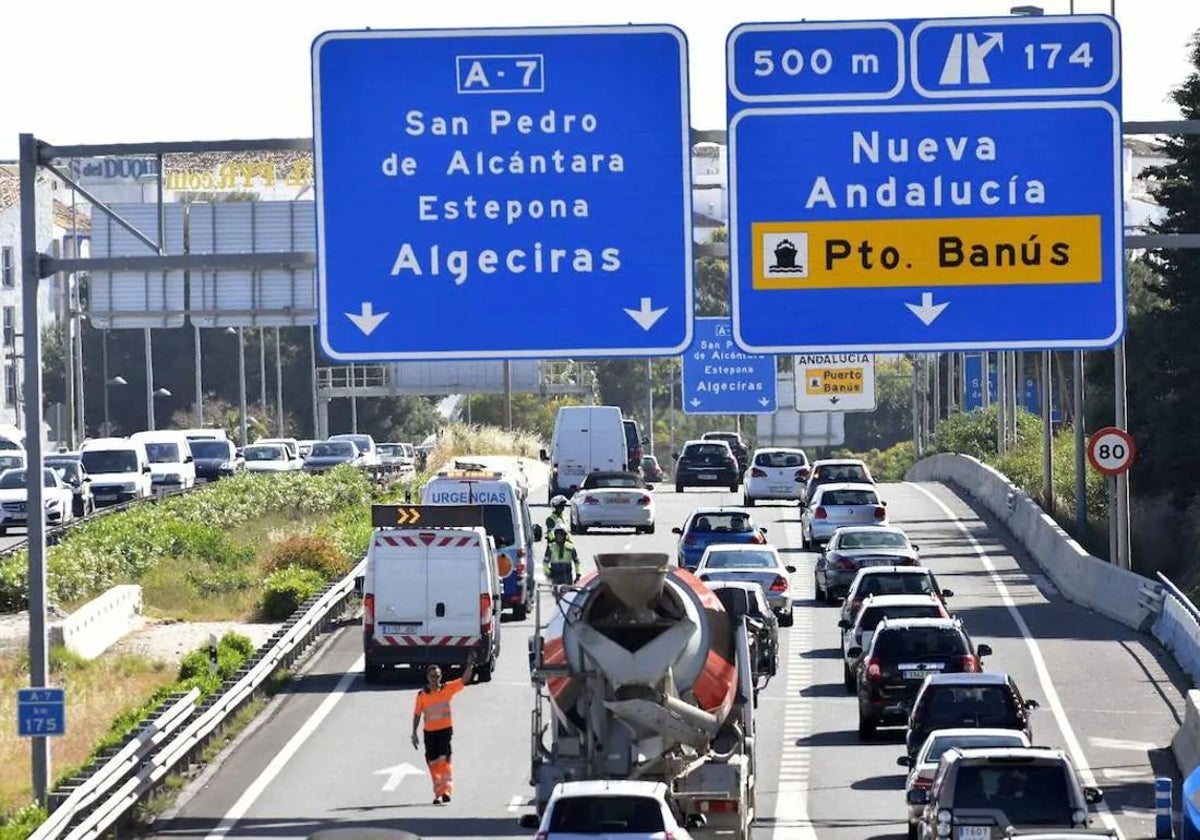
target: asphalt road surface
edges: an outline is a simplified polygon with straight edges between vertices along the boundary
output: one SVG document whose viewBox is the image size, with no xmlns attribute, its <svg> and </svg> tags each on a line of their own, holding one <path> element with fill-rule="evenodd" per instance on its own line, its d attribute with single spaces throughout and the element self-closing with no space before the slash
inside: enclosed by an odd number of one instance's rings
<svg viewBox="0 0 1200 840">
<path fill-rule="evenodd" d="M 529 800 L 530 688 L 525 648 L 533 620 L 503 625 L 502 654 L 493 682 L 470 686 L 455 700 L 455 798 L 449 805 L 434 806 L 422 754 L 408 743 L 414 686 L 395 678 L 371 687 L 361 681 L 361 639 L 357 626 L 341 630 L 260 722 L 184 794 L 176 811 L 165 816 L 155 831 L 161 837 L 303 838 L 319 829 L 376 826 L 405 829 L 426 837 L 476 838 L 533 835 L 515 822 Z M 1065 747 L 1107 796 L 1093 824 L 1115 823 L 1122 838 L 1153 838 L 1153 776 L 1175 772 L 1167 747 L 1180 719 L 1182 681 L 1152 640 L 1065 602 L 1018 551 L 1010 537 L 985 520 L 955 493 L 942 485 L 893 484 L 882 488 L 893 523 L 907 529 L 944 586 L 956 592 L 951 604 L 976 641 L 990 644 L 995 652 L 984 667 L 1013 674 L 1025 694 L 1042 702 L 1034 718 L 1035 742 Z M 885 731 L 872 743 L 859 743 L 855 701 L 842 687 L 836 608 L 812 603 L 814 554 L 801 551 L 796 507 L 758 506 L 753 515 L 797 568 L 793 581 L 799 599 L 794 628 L 784 631 L 785 666 L 760 698 L 757 840 L 861 840 L 905 835 L 901 730 Z M 676 536 L 669 532 L 697 505 L 740 503 L 740 496 L 720 491 L 669 492 L 665 487 L 656 492 L 657 534 L 595 533 L 575 538 L 582 555 L 631 549 L 674 553 Z"/>
</svg>

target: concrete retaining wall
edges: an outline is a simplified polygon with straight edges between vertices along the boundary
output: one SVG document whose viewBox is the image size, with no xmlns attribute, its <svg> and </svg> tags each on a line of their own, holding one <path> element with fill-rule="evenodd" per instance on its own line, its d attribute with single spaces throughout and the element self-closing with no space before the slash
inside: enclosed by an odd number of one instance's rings
<svg viewBox="0 0 1200 840">
<path fill-rule="evenodd" d="M 1185 707 L 1185 717 L 1184 722 L 1173 739 L 1171 747 L 1181 775 L 1186 778 L 1200 763 L 1200 691 L 1193 689 L 1187 692 Z"/>
<path fill-rule="evenodd" d="M 119 585 L 110 589 L 77 610 L 65 619 L 49 626 L 51 645 L 59 645 L 89 660 L 98 657 L 129 632 L 135 618 L 141 614 L 143 604 L 142 587 L 137 585 Z"/>
<path fill-rule="evenodd" d="M 1012 533 L 1066 598 L 1136 630 L 1149 630 L 1158 617 L 1161 601 L 1161 584 L 1113 565 L 1089 554 L 1075 541 L 1022 490 L 1012 484 L 998 471 L 969 456 L 953 454 L 937 454 L 915 463 L 905 476 L 908 481 L 933 481 L 953 484 L 980 503 Z"/>
</svg>

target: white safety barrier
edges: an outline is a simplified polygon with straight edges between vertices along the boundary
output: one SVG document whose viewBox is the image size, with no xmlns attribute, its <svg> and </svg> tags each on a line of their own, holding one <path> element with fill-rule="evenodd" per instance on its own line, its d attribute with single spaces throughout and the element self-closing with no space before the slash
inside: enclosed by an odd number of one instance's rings
<svg viewBox="0 0 1200 840">
<path fill-rule="evenodd" d="M 1171 748 L 1181 775 L 1185 778 L 1200 764 L 1200 691 L 1191 688 L 1186 694 L 1184 722 L 1172 740 Z"/>
<path fill-rule="evenodd" d="M 129 632 L 137 616 L 141 615 L 143 606 L 143 595 L 142 586 L 128 584 L 113 587 L 98 597 L 87 603 L 61 621 L 51 624 L 49 631 L 51 645 L 62 645 L 68 650 L 86 659 L 93 659 L 101 655 Z"/>
<path fill-rule="evenodd" d="M 969 456 L 940 453 L 918 461 L 905 475 L 908 481 L 931 481 L 951 483 L 969 494 L 1005 525 L 1066 598 L 1136 630 L 1149 630 L 1158 618 L 1162 602 L 1160 584 L 1090 555 L 1057 524 L 1034 500 L 995 469 Z"/>
</svg>

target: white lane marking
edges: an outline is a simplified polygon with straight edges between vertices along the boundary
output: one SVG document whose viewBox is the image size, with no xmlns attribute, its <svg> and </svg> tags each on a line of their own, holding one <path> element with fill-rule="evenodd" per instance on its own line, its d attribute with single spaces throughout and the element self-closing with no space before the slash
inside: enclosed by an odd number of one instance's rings
<svg viewBox="0 0 1200 840">
<path fill-rule="evenodd" d="M 1096 779 L 1071 725 L 1037 642 L 1015 603 L 1007 587 L 983 547 L 958 516 L 934 494 L 917 484 L 906 482 L 933 502 L 960 531 L 970 544 L 993 582 L 1001 599 L 1014 622 L 1025 643 L 1034 666 L 1046 703 L 1050 708 L 1066 743 L 1068 751 L 1085 786 L 1097 786 Z M 1107 828 L 1115 832 L 1118 840 L 1126 839 L 1107 804 L 1101 801 L 1095 808 Z"/>
<path fill-rule="evenodd" d="M 507 807 L 507 812 L 514 813 L 522 809 L 525 805 L 526 801 L 526 797 L 521 795 L 513 795 Z"/>
<path fill-rule="evenodd" d="M 813 683 L 813 660 L 800 656 L 812 650 L 812 609 L 799 603 L 812 598 L 812 578 L 810 565 L 804 563 L 791 578 L 793 595 L 797 603 L 793 611 L 794 625 L 783 631 L 788 633 L 788 659 L 783 665 L 785 672 L 784 736 L 781 754 L 772 830 L 772 840 L 818 840 L 808 812 L 809 778 L 812 751 L 806 742 L 812 731 L 812 700 L 803 694 Z M 794 524 L 785 524 L 785 545 L 799 546 Z"/>
<path fill-rule="evenodd" d="M 1147 752 L 1159 749 L 1159 745 L 1149 742 L 1115 739 L 1089 736 L 1088 740 L 1094 747 L 1143 752 Z"/>
<path fill-rule="evenodd" d="M 1104 768 L 1100 771 L 1106 778 L 1124 780 L 1139 779 L 1148 781 L 1153 778 L 1153 773 L 1142 770 L 1132 770 L 1120 768 Z"/>
<path fill-rule="evenodd" d="M 230 809 L 216 828 L 207 836 L 206 840 L 222 840 L 236 825 L 320 725 L 346 693 L 351 685 L 361 672 L 364 664 L 364 657 L 360 656 L 342 677 L 332 691 L 256 778 L 250 784 Z"/>
</svg>

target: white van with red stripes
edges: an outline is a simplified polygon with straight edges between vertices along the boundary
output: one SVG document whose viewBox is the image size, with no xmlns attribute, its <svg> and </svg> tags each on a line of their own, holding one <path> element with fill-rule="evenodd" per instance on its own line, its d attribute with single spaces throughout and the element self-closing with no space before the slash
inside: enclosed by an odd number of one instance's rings
<svg viewBox="0 0 1200 840">
<path fill-rule="evenodd" d="M 489 681 L 500 650 L 501 591 L 494 542 L 482 525 L 483 513 L 480 506 L 373 505 L 372 512 L 374 529 L 368 549 L 363 584 L 364 681 L 376 683 L 383 671 L 397 665 L 421 669 L 430 664 L 464 666 L 471 651 L 476 653 L 475 673 L 480 681 Z"/>
</svg>

